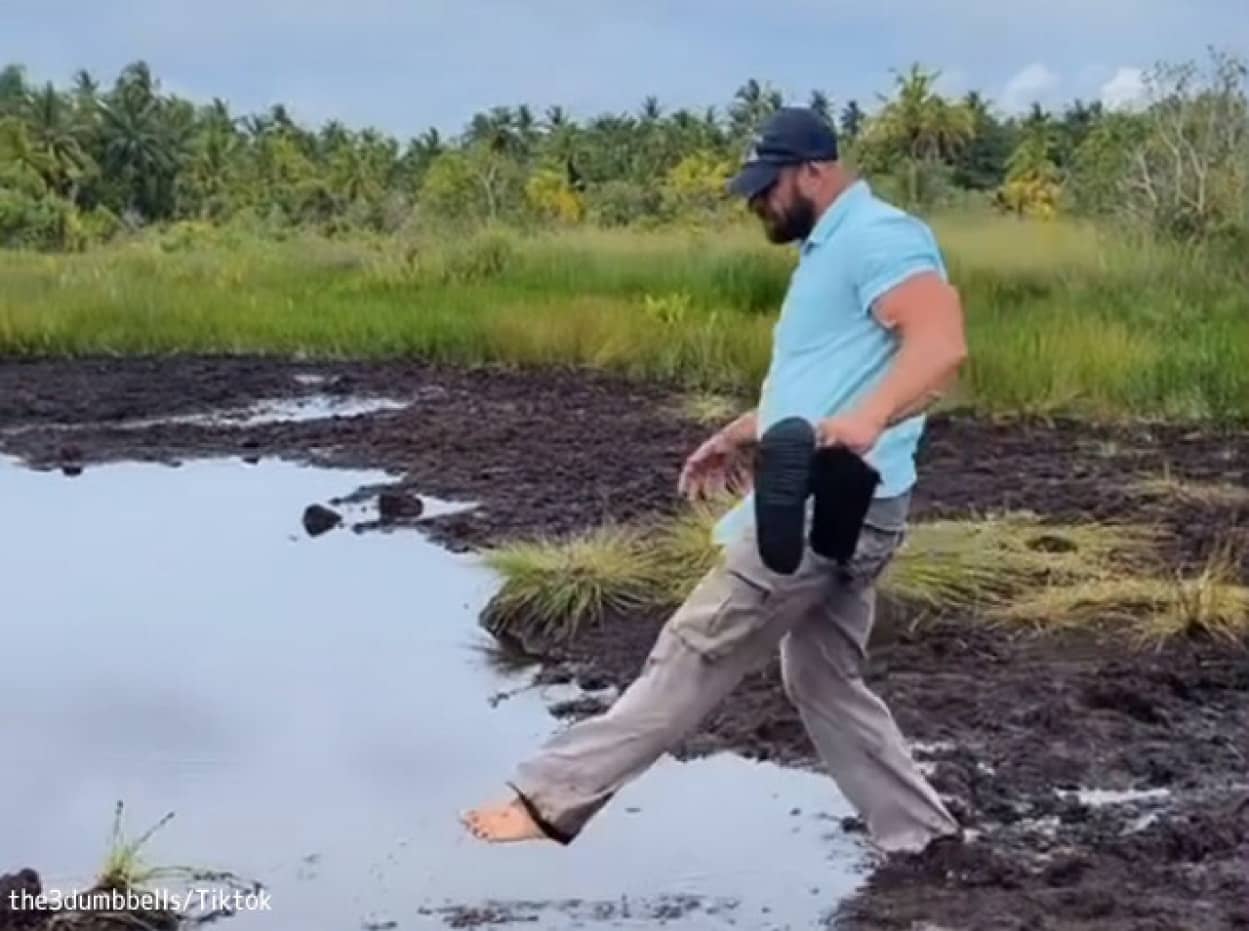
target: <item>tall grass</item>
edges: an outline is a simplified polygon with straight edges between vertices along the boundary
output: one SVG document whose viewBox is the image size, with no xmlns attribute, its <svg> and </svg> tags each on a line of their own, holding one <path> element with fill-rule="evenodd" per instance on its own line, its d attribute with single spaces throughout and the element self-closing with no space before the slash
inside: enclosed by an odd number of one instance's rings
<svg viewBox="0 0 1249 931">
<path fill-rule="evenodd" d="M 326 356 L 413 356 L 446 361 L 587 365 L 712 391 L 755 392 L 767 366 L 771 329 L 795 253 L 766 245 L 756 229 L 738 226 L 716 231 L 579 231 L 528 236 L 492 231 L 441 242 L 382 239 L 335 241 L 306 237 L 271 242 L 211 229 L 155 235 L 80 256 L 0 253 L 0 355 L 199 352 L 243 352 Z M 1200 252 L 1118 238 L 1089 225 L 1028 223 L 994 216 L 964 214 L 934 220 L 967 310 L 971 356 L 957 400 L 984 410 L 1207 419 L 1242 417 L 1249 408 L 1249 287 L 1243 269 Z"/>
</svg>

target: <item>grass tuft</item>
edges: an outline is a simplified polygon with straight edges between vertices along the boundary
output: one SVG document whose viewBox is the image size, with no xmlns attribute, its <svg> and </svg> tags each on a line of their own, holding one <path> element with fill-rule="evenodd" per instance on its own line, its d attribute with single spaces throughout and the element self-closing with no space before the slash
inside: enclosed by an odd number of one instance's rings
<svg viewBox="0 0 1249 931">
<path fill-rule="evenodd" d="M 158 822 L 136 838 L 127 840 L 123 832 L 122 825 L 124 806 L 120 800 L 116 806 L 108 853 L 98 881 L 98 887 L 104 889 L 127 890 L 140 888 L 152 880 L 166 874 L 165 869 L 147 866 L 140 857 L 140 852 L 156 832 L 160 830 L 172 820 L 173 812 L 168 813 Z"/>
<path fill-rule="evenodd" d="M 609 610 L 626 610 L 647 604 L 657 584 L 655 562 L 639 530 L 616 526 L 607 526 L 564 539 L 543 539 L 511 543 L 486 552 L 484 562 L 502 575 L 506 582 L 490 606 L 490 628 L 501 635 L 511 635 L 523 640 L 536 636 L 546 643 L 570 640 L 583 625 L 600 621 Z"/>
</svg>

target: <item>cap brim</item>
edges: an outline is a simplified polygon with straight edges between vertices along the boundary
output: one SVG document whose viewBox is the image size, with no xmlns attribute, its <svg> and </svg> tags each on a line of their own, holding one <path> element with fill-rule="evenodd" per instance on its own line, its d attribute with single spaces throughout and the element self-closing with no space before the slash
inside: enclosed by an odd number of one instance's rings
<svg viewBox="0 0 1249 931">
<path fill-rule="evenodd" d="M 746 163 L 735 177 L 730 180 L 727 186 L 729 193 L 742 197 L 748 200 L 762 193 L 768 188 L 775 183 L 780 173 L 781 165 L 760 161 Z"/>
</svg>

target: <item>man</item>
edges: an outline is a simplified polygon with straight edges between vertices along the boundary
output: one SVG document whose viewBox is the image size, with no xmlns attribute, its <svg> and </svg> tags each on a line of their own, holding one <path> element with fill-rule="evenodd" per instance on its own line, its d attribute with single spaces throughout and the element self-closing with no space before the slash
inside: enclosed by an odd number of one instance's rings
<svg viewBox="0 0 1249 931">
<path fill-rule="evenodd" d="M 810 110 L 789 108 L 770 117 L 730 191 L 745 198 L 773 243 L 801 242 L 799 257 L 774 333 L 772 359 L 757 409 L 742 416 L 694 450 L 682 469 L 678 489 L 693 499 L 730 485 L 743 452 L 772 424 L 795 415 L 812 423 L 820 446 L 840 444 L 863 456 L 881 475 L 852 559 L 844 567 L 807 549 L 796 572 L 782 575 L 769 570 L 759 558 L 749 495 L 722 519 L 714 533 L 725 548 L 722 564 L 707 575 L 663 628 L 639 677 L 604 715 L 569 727 L 519 767 L 510 785 L 514 798 L 469 812 L 462 819 L 475 836 L 494 842 L 548 839 L 569 844 L 602 806 L 690 731 L 744 676 L 780 649 L 786 690 L 830 774 L 864 819 L 873 842 L 887 852 L 920 852 L 936 839 L 962 836 L 959 825 L 918 770 L 887 708 L 862 680 L 874 605 L 874 583 L 904 537 L 925 409 L 951 384 L 966 356 L 962 312 L 933 236 L 921 221 L 880 201 L 840 163 L 833 130 Z"/>
</svg>

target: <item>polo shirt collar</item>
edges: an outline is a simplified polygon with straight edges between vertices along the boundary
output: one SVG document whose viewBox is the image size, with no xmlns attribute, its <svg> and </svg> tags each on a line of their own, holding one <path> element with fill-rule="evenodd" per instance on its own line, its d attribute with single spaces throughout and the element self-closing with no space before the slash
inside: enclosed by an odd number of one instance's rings
<svg viewBox="0 0 1249 931">
<path fill-rule="evenodd" d="M 838 227 L 857 201 L 868 194 L 870 189 L 865 179 L 859 179 L 847 187 L 825 210 L 816 223 L 803 246 L 804 251 L 825 242 Z"/>
</svg>

